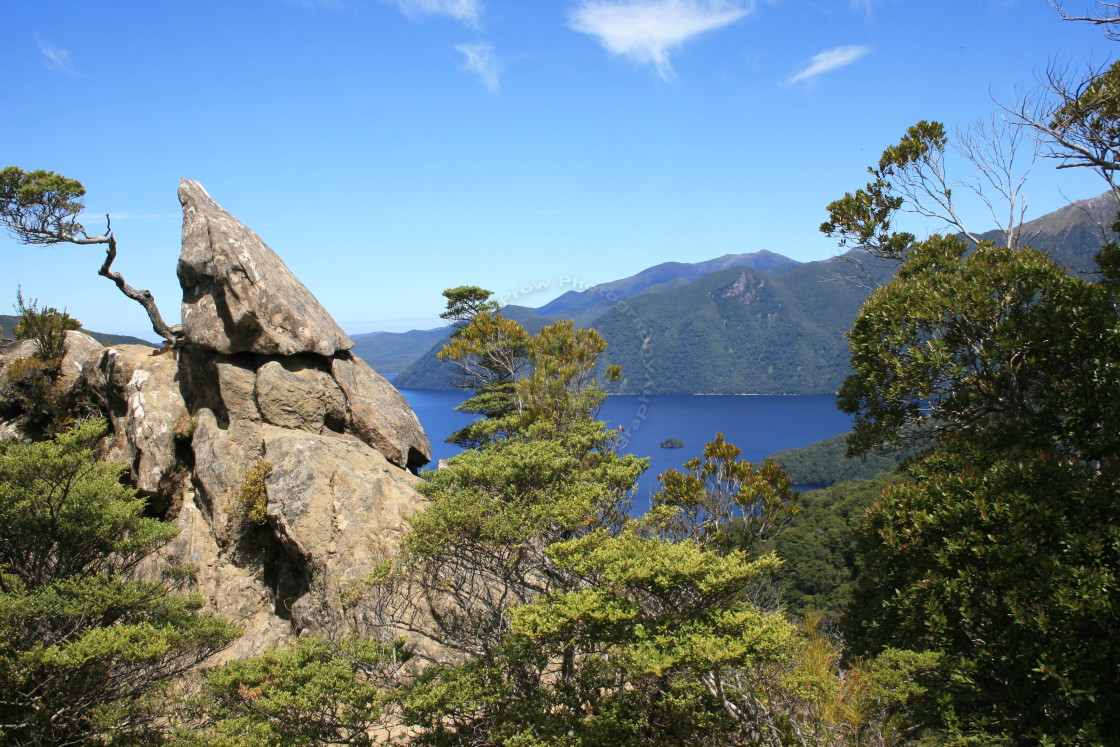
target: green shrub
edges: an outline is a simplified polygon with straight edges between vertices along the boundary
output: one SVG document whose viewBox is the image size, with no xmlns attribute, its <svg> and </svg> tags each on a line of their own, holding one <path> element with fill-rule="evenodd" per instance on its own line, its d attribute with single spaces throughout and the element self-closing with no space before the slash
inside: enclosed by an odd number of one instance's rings
<svg viewBox="0 0 1120 747">
<path fill-rule="evenodd" d="M 16 360 L 9 364 L 0 377 L 0 418 L 14 421 L 23 434 L 33 440 L 41 440 L 55 432 L 68 420 L 65 400 L 54 383 L 58 373 L 58 361 L 44 361 L 34 356 Z"/>
<path fill-rule="evenodd" d="M 231 508 L 236 517 L 247 523 L 257 525 L 265 523 L 267 516 L 267 508 L 268 498 L 266 481 L 273 467 L 272 463 L 259 459 L 254 465 L 247 470 L 240 486 L 234 495 Z"/>
<path fill-rule="evenodd" d="M 39 358 L 44 361 L 60 361 L 66 353 L 66 331 L 81 329 L 81 323 L 64 311 L 60 312 L 52 307 L 39 308 L 37 300 L 33 299 L 29 302 L 25 302 L 21 290 L 17 290 L 17 300 L 16 309 L 21 316 L 14 332 L 17 339 L 33 339 L 37 342 Z"/>
</svg>

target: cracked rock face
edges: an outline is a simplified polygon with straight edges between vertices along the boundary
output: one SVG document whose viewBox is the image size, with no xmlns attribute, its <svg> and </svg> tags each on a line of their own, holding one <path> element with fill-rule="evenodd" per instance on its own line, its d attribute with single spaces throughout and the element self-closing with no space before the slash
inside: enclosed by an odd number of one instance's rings
<svg viewBox="0 0 1120 747">
<path fill-rule="evenodd" d="M 169 352 L 128 345 L 105 348 L 83 334 L 69 332 L 62 387 L 90 393 L 111 423 L 104 447 L 105 459 L 126 463 L 135 487 L 151 500 L 152 511 L 181 530 L 162 552 L 162 560 L 196 569 L 191 585 L 215 611 L 236 621 L 246 632 L 222 658 L 227 659 L 255 654 L 300 633 L 373 634 L 381 623 L 347 615 L 339 596 L 368 576 L 373 563 L 393 552 L 407 526 L 407 517 L 424 506 L 413 471 L 429 460 L 429 441 L 403 396 L 364 362 L 348 353 L 352 343 L 307 289 L 259 237 L 218 206 L 196 182 L 184 181 L 179 190 L 184 212 L 183 249 L 178 268 L 183 290 L 184 348 Z M 262 523 L 251 523 L 240 503 L 247 474 L 269 463 Z M 26 344 L 0 348 L 0 372 L 12 360 L 35 352 Z"/>
</svg>

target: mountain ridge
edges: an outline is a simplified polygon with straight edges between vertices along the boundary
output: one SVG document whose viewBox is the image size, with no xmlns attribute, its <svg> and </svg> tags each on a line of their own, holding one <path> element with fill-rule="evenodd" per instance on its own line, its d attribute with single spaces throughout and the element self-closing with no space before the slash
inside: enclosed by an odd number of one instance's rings
<svg viewBox="0 0 1120 747">
<path fill-rule="evenodd" d="M 623 367 L 623 379 L 613 390 L 622 393 L 695 394 L 832 394 L 850 371 L 845 335 L 869 291 L 843 279 L 850 274 L 842 256 L 804 264 L 765 250 L 750 254 L 728 255 L 697 263 L 661 263 L 620 280 L 603 283 L 581 292 L 571 291 L 535 309 L 507 307 L 506 314 L 533 328 L 565 317 L 598 330 L 608 342 L 606 359 Z M 1093 258 L 1109 232 L 1101 227 L 1110 223 L 1117 203 L 1110 192 L 1078 201 L 1022 225 L 1027 241 L 1079 275 L 1095 272 Z M 436 347 L 420 356 L 393 382 L 402 388 L 449 389 L 448 376 L 435 358 Z M 893 268 L 864 263 L 874 283 L 885 283 L 893 273 Z M 981 239 L 1000 241 L 1001 231 L 982 233 Z"/>
</svg>

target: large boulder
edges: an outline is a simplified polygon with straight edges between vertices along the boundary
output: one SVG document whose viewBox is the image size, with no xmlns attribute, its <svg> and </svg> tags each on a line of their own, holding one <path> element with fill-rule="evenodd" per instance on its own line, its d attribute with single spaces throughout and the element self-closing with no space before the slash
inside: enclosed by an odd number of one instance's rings
<svg viewBox="0 0 1120 747">
<path fill-rule="evenodd" d="M 220 207 L 197 181 L 183 180 L 178 190 L 183 209 L 182 251 L 177 268 L 183 292 L 182 325 L 186 344 L 226 354 L 248 352 L 266 355 L 295 355 L 312 352 L 326 357 L 353 347 L 353 343 L 310 292 L 259 236 Z"/>
<path fill-rule="evenodd" d="M 346 400 L 339 387 L 327 372 L 320 369 L 316 361 L 301 357 L 267 361 L 258 368 L 255 383 L 256 403 L 263 419 L 268 423 L 281 427 L 320 433 L 325 429 L 343 432 L 347 424 Z"/>
<path fill-rule="evenodd" d="M 348 400 L 354 432 L 393 464 L 415 470 L 430 461 L 431 446 L 415 414 L 399 391 L 363 361 L 347 352 L 338 355 L 332 361 L 331 373 Z"/>
<path fill-rule="evenodd" d="M 126 403 L 127 416 L 120 419 L 122 431 L 130 447 L 132 476 L 137 489 L 151 496 L 169 491 L 179 458 L 175 439 L 184 439 L 190 427 L 190 418 L 177 384 L 178 364 L 170 355 L 154 356 L 142 346 L 128 346 L 132 349 L 122 355 L 116 348 L 105 351 L 100 358 L 106 362 L 105 368 L 112 369 L 119 375 L 127 371 L 128 380 L 118 389 Z"/>
<path fill-rule="evenodd" d="M 102 344 L 83 332 L 70 330 L 65 333 L 66 337 L 66 352 L 60 364 L 58 381 L 61 388 L 69 389 L 81 378 L 92 357 L 103 350 Z M 5 341 L 0 349 L 0 371 L 4 370 L 11 362 L 36 355 L 38 351 L 38 343 L 32 339 Z"/>
<path fill-rule="evenodd" d="M 403 472 L 363 442 L 331 433 L 319 434 L 267 426 L 263 429 L 264 459 L 272 465 L 267 481 L 267 520 L 288 552 L 302 567 L 308 568 L 315 583 L 291 602 L 292 619 L 300 631 L 330 630 L 335 627 L 340 599 L 361 586 L 378 563 L 392 556 L 406 527 L 406 518 L 423 504 L 414 488 L 420 479 Z"/>
</svg>

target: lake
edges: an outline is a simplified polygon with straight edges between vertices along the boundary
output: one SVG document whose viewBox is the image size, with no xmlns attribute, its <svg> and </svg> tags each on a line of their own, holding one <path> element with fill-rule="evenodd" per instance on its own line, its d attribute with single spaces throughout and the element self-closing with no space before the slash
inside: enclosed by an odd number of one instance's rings
<svg viewBox="0 0 1120 747">
<path fill-rule="evenodd" d="M 608 397 L 599 415 L 612 428 L 622 425 L 622 451 L 651 459 L 650 465 L 640 481 L 635 499 L 635 509 L 640 512 L 648 508 L 650 495 L 657 490 L 656 475 L 669 468 L 680 468 L 683 462 L 700 455 L 704 445 L 718 432 L 724 433 L 725 439 L 741 448 L 745 459 L 756 461 L 783 449 L 800 447 L 851 430 L 851 417 L 835 409 L 835 396 L 648 395 L 618 395 Z M 463 391 L 402 390 L 432 442 L 433 462 L 453 456 L 461 450 L 443 441 L 451 434 L 471 421 L 472 417 L 453 410 L 466 397 Z M 683 448 L 660 448 L 660 442 L 672 437 L 685 443 Z"/>
</svg>

